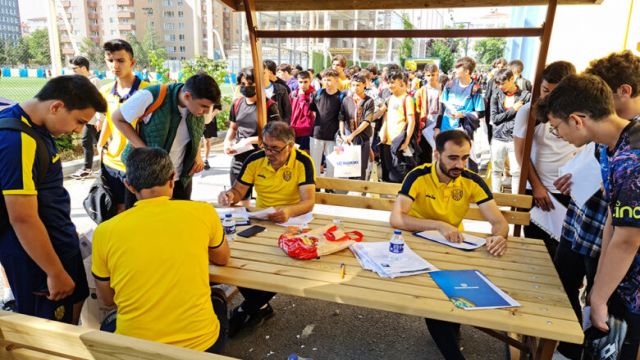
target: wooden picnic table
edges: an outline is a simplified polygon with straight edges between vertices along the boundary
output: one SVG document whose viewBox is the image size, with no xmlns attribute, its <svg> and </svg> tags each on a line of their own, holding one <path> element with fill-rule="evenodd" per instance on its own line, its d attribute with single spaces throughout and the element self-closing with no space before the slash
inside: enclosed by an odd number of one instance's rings
<svg viewBox="0 0 640 360">
<path fill-rule="evenodd" d="M 492 257 L 484 247 L 472 252 L 466 252 L 415 237 L 407 232 L 402 232 L 406 242 L 411 249 L 440 269 L 476 269 L 482 271 L 491 281 L 521 304 L 519 308 L 468 311 L 455 307 L 427 274 L 385 280 L 373 272 L 362 269 L 349 249 L 314 260 L 298 260 L 290 258 L 277 246 L 277 237 L 287 229 L 269 222 L 252 220 L 254 224 L 265 226 L 267 230 L 251 238 L 237 237 L 231 245 L 231 259 L 226 266 L 210 266 L 211 281 L 239 286 L 411 315 L 449 321 L 475 326 L 490 332 L 497 331 L 524 335 L 533 358 L 550 359 L 557 341 L 583 343 L 583 333 L 562 286 L 552 262 L 542 241 L 523 238 L 510 237 L 506 254 L 501 257 Z M 345 231 L 358 230 L 364 234 L 364 241 L 376 242 L 389 240 L 393 230 L 387 222 L 341 217 Z M 309 225 L 312 229 L 331 223 L 332 217 L 318 214 Z M 346 276 L 341 280 L 340 263 L 346 265 Z"/>
</svg>

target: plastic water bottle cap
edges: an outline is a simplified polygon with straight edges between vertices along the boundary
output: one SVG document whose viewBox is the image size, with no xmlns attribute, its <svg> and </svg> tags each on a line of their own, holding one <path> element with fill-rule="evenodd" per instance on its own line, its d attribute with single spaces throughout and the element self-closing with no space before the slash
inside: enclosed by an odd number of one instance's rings
<svg viewBox="0 0 640 360">
<path fill-rule="evenodd" d="M 394 235 L 401 235 L 401 230 L 394 230 Z"/>
<path fill-rule="evenodd" d="M 229 220 L 232 216 L 232 214 L 228 213 L 226 215 L 225 213 L 225 218 L 229 218 Z"/>
</svg>

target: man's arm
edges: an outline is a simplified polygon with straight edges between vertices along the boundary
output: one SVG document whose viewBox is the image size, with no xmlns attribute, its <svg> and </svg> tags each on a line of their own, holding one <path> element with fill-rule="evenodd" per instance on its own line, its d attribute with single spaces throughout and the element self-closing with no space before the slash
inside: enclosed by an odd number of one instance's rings
<svg viewBox="0 0 640 360">
<path fill-rule="evenodd" d="M 7 210 L 10 223 L 17 236 L 20 243 L 30 257 L 47 275 L 47 285 L 49 293 L 47 298 L 55 301 L 63 299 L 73 293 L 75 286 L 74 282 L 65 270 L 53 247 L 46 229 L 39 216 L 37 198 L 35 195 L 4 195 Z"/>
<path fill-rule="evenodd" d="M 268 216 L 271 221 L 278 223 L 286 222 L 291 217 L 293 217 L 308 213 L 312 211 L 315 204 L 315 191 L 316 187 L 315 184 L 305 184 L 299 186 L 299 194 L 301 199 L 299 203 L 293 205 L 278 207 L 276 208 L 276 212 Z"/>
<path fill-rule="evenodd" d="M 430 230 L 436 230 L 442 234 L 448 241 L 455 242 L 461 242 L 463 237 L 456 227 L 441 221 L 425 219 L 421 219 L 408 215 L 411 209 L 413 202 L 411 198 L 403 194 L 399 194 L 394 204 L 390 217 L 390 225 L 394 228 L 412 232 Z"/>
<path fill-rule="evenodd" d="M 640 247 L 640 228 L 628 227 L 616 227 L 613 232 L 613 235 L 606 249 L 601 255 L 595 279 L 593 288 L 590 295 L 591 315 L 591 319 L 594 326 L 603 331 L 607 331 L 607 302 L 614 291 L 623 279 L 628 271 Z M 603 250 L 605 249 L 604 238 L 603 240 Z"/>
<path fill-rule="evenodd" d="M 229 190 L 221 192 L 218 197 L 218 201 L 219 205 L 224 206 L 230 206 L 235 204 L 240 201 L 245 197 L 248 190 L 249 190 L 249 186 L 243 184 L 236 180 L 233 185 Z"/>
<path fill-rule="evenodd" d="M 215 265 L 223 266 L 227 264 L 230 257 L 230 249 L 226 237 L 220 246 L 213 248 L 208 248 L 209 262 Z"/>
<path fill-rule="evenodd" d="M 479 209 L 484 218 L 492 225 L 491 232 L 492 236 L 486 238 L 487 242 L 487 249 L 493 256 L 501 256 L 506 252 L 507 246 L 507 239 L 509 228 L 508 223 L 500 211 L 495 201 L 496 200 L 490 200 L 479 205 Z"/>
<path fill-rule="evenodd" d="M 114 125 L 127 139 L 133 146 L 137 148 L 141 147 L 145 147 L 146 145 L 139 136 L 136 131 L 130 123 L 126 121 L 120 109 L 118 109 L 112 113 L 112 121 Z"/>
<path fill-rule="evenodd" d="M 103 280 L 95 279 L 96 289 L 98 298 L 100 298 L 101 302 L 106 306 L 111 306 L 115 305 L 114 301 L 115 291 L 111 288 L 110 284 L 110 280 Z"/>
<path fill-rule="evenodd" d="M 539 207 L 544 211 L 548 211 L 554 209 L 553 205 L 549 196 L 550 196 L 546 188 L 542 183 L 533 162 L 529 162 L 528 182 L 531 184 L 535 205 Z M 523 157 L 524 146 L 524 138 L 513 136 L 516 159 L 522 167 L 524 156 Z"/>
</svg>

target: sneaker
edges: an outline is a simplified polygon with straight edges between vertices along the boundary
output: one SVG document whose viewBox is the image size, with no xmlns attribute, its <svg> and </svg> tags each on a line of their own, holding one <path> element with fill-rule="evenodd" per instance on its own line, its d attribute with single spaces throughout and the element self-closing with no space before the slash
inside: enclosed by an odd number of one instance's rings
<svg viewBox="0 0 640 360">
<path fill-rule="evenodd" d="M 78 169 L 76 172 L 71 175 L 72 178 L 77 179 L 83 179 L 88 177 L 92 175 L 92 173 L 91 169 Z"/>
<path fill-rule="evenodd" d="M 234 309 L 229 320 L 229 327 L 228 334 L 229 338 L 232 338 L 238 334 L 242 330 L 246 328 L 251 328 L 260 325 L 273 316 L 274 312 L 269 303 L 252 316 L 242 310 L 241 306 L 239 306 Z"/>
<path fill-rule="evenodd" d="M 15 300 L 11 300 L 2 304 L 2 306 L 1 310 L 5 311 L 16 312 L 17 312 L 17 307 L 16 302 Z"/>
<path fill-rule="evenodd" d="M 204 163 L 204 170 L 209 170 L 211 168 L 209 163 L 208 160 L 205 160 Z"/>
</svg>

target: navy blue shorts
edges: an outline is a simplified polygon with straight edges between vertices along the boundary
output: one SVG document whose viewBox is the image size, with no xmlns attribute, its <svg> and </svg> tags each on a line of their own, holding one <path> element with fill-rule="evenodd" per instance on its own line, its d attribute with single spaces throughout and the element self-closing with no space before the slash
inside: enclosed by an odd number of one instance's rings
<svg viewBox="0 0 640 360">
<path fill-rule="evenodd" d="M 310 149 L 310 136 L 304 136 L 300 137 L 296 137 L 295 139 L 295 143 L 299 145 L 300 150 L 305 150 L 309 151 Z"/>
<path fill-rule="evenodd" d="M 126 177 L 126 174 L 118 170 L 108 167 L 103 164 L 101 170 L 103 174 L 107 184 L 111 190 L 114 200 L 116 204 L 125 204 L 125 195 L 127 190 L 124 184 L 124 181 Z"/>
<path fill-rule="evenodd" d="M 52 301 L 46 298 L 47 286 L 47 276 L 40 268 L 25 252 L 21 254 L 0 254 L 0 260 L 5 271 L 16 301 L 17 310 L 19 313 L 62 322 L 71 323 L 73 316 L 73 305 L 85 300 L 89 294 L 86 274 L 80 252 L 65 259 L 61 259 L 64 268 L 75 283 L 75 290 L 71 295 L 59 301 Z"/>
</svg>

